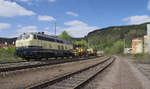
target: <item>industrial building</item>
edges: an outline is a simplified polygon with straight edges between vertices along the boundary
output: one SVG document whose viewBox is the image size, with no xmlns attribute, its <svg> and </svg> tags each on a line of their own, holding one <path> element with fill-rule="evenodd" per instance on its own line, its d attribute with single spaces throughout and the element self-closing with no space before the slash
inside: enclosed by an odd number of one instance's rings
<svg viewBox="0 0 150 89">
<path fill-rule="evenodd" d="M 132 54 L 138 54 L 143 53 L 143 42 L 142 38 L 136 38 L 132 40 Z"/>
<path fill-rule="evenodd" d="M 144 36 L 144 53 L 146 54 L 150 54 L 150 24 L 147 24 L 147 35 Z"/>
<path fill-rule="evenodd" d="M 132 40 L 132 54 L 136 54 L 141 53 L 150 54 L 150 24 L 147 24 L 147 35 L 144 36 L 144 40 L 143 38 L 136 38 Z"/>
<path fill-rule="evenodd" d="M 15 42 L 17 38 L 0 38 L 0 48 L 15 47 Z"/>
<path fill-rule="evenodd" d="M 149 49 L 148 45 L 148 41 L 150 38 L 150 36 L 149 38 L 146 34 L 144 37 L 144 52 L 145 54 L 149 54 L 148 47 Z"/>
</svg>

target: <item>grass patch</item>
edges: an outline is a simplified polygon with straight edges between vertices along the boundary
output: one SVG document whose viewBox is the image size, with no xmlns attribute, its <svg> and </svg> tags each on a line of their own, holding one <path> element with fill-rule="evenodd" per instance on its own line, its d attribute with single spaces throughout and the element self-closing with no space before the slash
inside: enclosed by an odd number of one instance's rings
<svg viewBox="0 0 150 89">
<path fill-rule="evenodd" d="M 3 49 L 5 48 L 0 48 L 0 62 L 8 62 L 21 61 L 22 59 L 15 56 L 14 55 L 15 51 L 15 47 L 9 47 L 7 48 Z"/>
<path fill-rule="evenodd" d="M 146 59 L 150 58 L 150 55 L 146 54 L 134 54 L 133 57 L 133 59 Z"/>
<path fill-rule="evenodd" d="M 22 59 L 21 58 L 17 58 L 13 57 L 15 58 L 11 57 L 9 58 L 0 58 L 0 62 L 11 62 L 22 61 Z"/>
<path fill-rule="evenodd" d="M 150 59 L 150 55 L 148 54 L 135 54 L 131 55 L 121 55 L 121 57 L 123 57 L 133 60 L 138 60 L 136 61 L 141 60 L 145 60 Z"/>
</svg>

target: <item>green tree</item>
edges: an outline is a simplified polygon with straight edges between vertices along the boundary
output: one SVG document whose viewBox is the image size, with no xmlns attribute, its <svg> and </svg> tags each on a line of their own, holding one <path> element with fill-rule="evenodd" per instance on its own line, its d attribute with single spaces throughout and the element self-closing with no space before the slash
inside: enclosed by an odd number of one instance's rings
<svg viewBox="0 0 150 89">
<path fill-rule="evenodd" d="M 75 41 L 74 44 L 77 45 L 85 45 L 83 46 L 88 47 L 88 45 L 87 41 L 86 41 L 82 39 L 81 41 Z"/>
<path fill-rule="evenodd" d="M 116 41 L 118 42 L 114 43 L 113 47 L 112 47 L 114 51 L 114 53 L 119 54 L 123 53 L 123 41 Z"/>
<path fill-rule="evenodd" d="M 58 38 L 63 39 L 68 41 L 72 41 L 72 37 L 66 32 L 68 31 L 63 31 L 58 37 Z"/>
<path fill-rule="evenodd" d="M 122 54 L 123 52 L 123 41 L 118 41 L 114 43 L 112 47 L 106 47 L 104 50 L 104 54 Z"/>
<path fill-rule="evenodd" d="M 110 48 L 108 47 L 107 46 L 104 50 L 104 54 L 110 54 Z"/>
</svg>

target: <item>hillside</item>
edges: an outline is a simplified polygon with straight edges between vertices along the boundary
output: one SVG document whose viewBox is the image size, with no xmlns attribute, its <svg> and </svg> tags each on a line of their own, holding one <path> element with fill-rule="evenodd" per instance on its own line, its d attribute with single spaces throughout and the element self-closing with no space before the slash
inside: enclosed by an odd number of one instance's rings
<svg viewBox="0 0 150 89">
<path fill-rule="evenodd" d="M 147 31 L 147 27 L 146 27 L 148 23 L 143 23 L 145 24 L 136 25 L 122 26 L 106 27 L 108 28 L 99 29 L 89 33 L 85 38 L 87 40 L 89 40 L 91 46 L 93 46 L 97 48 L 103 49 L 103 48 L 112 46 L 112 44 L 118 40 L 122 40 L 125 39 L 126 43 L 126 47 L 131 47 L 131 41 L 133 38 L 140 37 L 144 37 L 142 36 L 146 35 Z"/>
</svg>

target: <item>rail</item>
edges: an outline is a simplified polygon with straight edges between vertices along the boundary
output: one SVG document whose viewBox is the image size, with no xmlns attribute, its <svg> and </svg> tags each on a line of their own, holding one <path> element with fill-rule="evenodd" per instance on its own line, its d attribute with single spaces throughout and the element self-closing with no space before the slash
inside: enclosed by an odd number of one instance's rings
<svg viewBox="0 0 150 89">
<path fill-rule="evenodd" d="M 98 71 L 93 74 L 92 75 L 92 76 L 88 77 L 87 75 L 88 78 L 83 81 L 79 83 L 75 86 L 74 86 L 71 88 L 68 89 L 78 89 L 85 85 L 87 82 L 93 78 L 94 78 L 94 75 L 95 76 L 106 68 L 113 63 L 114 59 L 115 58 L 109 57 L 107 58 L 106 58 L 98 63 L 90 66 L 88 67 L 75 72 L 71 72 L 63 75 L 64 76 L 60 76 L 50 80 L 45 81 L 35 85 L 31 86 L 30 86 L 24 89 L 40 89 L 50 86 L 54 85 L 58 83 L 66 80 L 72 78 L 72 76 L 76 75 L 77 74 L 84 73 L 84 71 L 87 71 L 91 69 L 92 68 L 96 67 L 101 64 L 106 63 L 107 63 L 104 67 L 103 65 L 103 68 L 100 68 L 100 71 L 98 67 Z M 66 89 L 65 86 L 64 89 Z M 106 62 L 109 61 L 108 63 Z M 91 72 L 86 72 L 89 73 Z"/>
</svg>

